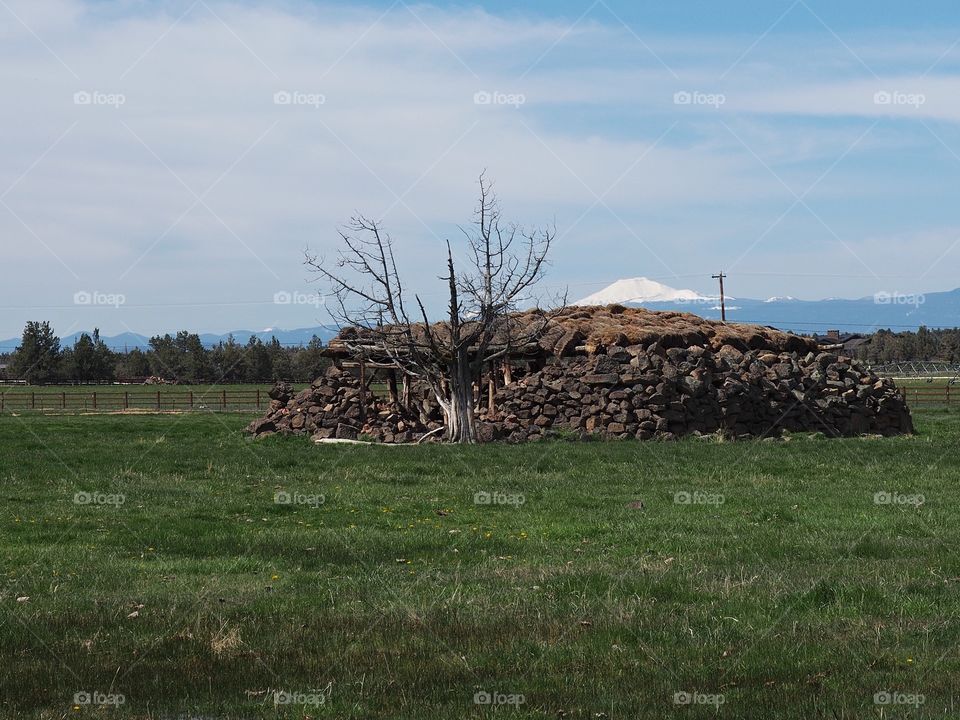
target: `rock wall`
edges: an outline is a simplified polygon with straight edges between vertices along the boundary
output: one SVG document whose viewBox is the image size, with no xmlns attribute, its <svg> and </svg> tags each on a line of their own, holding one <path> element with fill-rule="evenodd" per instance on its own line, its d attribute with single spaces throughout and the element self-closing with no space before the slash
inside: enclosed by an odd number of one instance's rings
<svg viewBox="0 0 960 720">
<path fill-rule="evenodd" d="M 390 403 L 386 398 L 375 396 L 368 391 L 361 394 L 359 377 L 331 366 L 323 376 L 312 383 L 311 387 L 295 394 L 289 383 L 278 383 L 270 392 L 271 402 L 267 415 L 249 424 L 246 431 L 258 436 L 274 434 L 309 434 L 319 438 L 355 439 L 362 433 L 382 442 L 403 443 L 417 440 L 426 432 L 441 427 L 439 409 L 418 401 L 414 409 L 405 409 Z"/>
<path fill-rule="evenodd" d="M 600 347 L 594 355 L 553 356 L 542 369 L 496 391 L 495 413 L 480 412 L 478 420 L 481 439 L 519 442 L 538 439 L 558 430 L 616 438 L 670 439 L 693 434 L 721 433 L 732 438 L 766 437 L 786 431 L 815 431 L 831 436 L 852 436 L 864 434 L 897 435 L 914 431 L 909 410 L 892 382 L 878 377 L 854 360 L 826 353 L 745 349 L 744 345 L 697 345 L 665 348 L 659 341 L 646 345 Z M 442 425 L 439 409 L 423 388 L 414 388 L 412 408 L 402 408 L 368 392 L 361 393 L 359 379 L 350 373 L 331 368 L 308 389 L 294 395 L 288 384 L 276 386 L 268 415 L 247 427 L 252 434 L 295 433 L 353 439 L 363 434 L 378 442 L 399 443 L 416 441 Z"/>
<path fill-rule="evenodd" d="M 867 434 L 893 435 L 913 432 L 911 413 L 892 382 L 873 375 L 857 361 L 827 353 L 744 351 L 726 344 L 716 352 L 701 346 L 664 349 L 658 342 L 647 346 L 615 347 L 598 356 L 560 359 L 497 393 L 497 412 L 485 419 L 487 435 L 518 441 L 540 438 L 551 429 L 595 433 L 608 437 L 648 439 L 720 432 L 729 437 L 744 438 L 778 435 L 783 431 L 818 431 L 834 437 Z"/>
</svg>

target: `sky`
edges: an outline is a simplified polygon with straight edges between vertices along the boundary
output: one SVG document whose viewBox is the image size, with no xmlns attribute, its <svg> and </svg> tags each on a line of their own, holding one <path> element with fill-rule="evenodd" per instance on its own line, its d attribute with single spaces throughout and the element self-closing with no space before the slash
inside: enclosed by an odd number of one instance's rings
<svg viewBox="0 0 960 720">
<path fill-rule="evenodd" d="M 505 217 L 528 227 L 554 225 L 558 233 L 543 293 L 567 290 L 571 299 L 585 296 L 622 277 L 645 276 L 678 288 L 715 293 L 711 275 L 723 270 L 728 293 L 738 297 L 792 296 L 803 299 L 949 290 L 960 286 L 960 232 L 955 195 L 960 179 L 960 17 L 949 2 L 826 2 L 822 0 L 505 2 L 458 3 L 174 0 L 0 0 L 0 264 L 0 338 L 18 336 L 26 320 L 50 320 L 61 336 L 98 326 L 103 334 L 308 327 L 328 323 L 323 287 L 303 264 L 305 250 L 333 259 L 339 246 L 338 230 L 357 212 L 381 221 L 395 242 L 402 276 L 433 310 L 442 307 L 445 240 L 461 255 L 460 227 L 471 221 L 481 171 L 494 181 Z"/>
</svg>

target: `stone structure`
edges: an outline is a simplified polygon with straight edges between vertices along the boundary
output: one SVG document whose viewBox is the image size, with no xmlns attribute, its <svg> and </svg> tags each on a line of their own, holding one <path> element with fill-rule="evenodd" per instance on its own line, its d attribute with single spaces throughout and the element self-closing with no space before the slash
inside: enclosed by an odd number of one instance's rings
<svg viewBox="0 0 960 720">
<path fill-rule="evenodd" d="M 788 431 L 821 432 L 828 436 L 895 435 L 914 431 L 909 410 L 892 381 L 879 378 L 855 360 L 818 350 L 814 341 L 768 328 L 710 322 L 689 314 L 663 313 L 612 306 L 605 308 L 569 308 L 549 325 L 533 353 L 528 347 L 511 359 L 509 368 L 489 373 L 482 388 L 477 388 L 478 425 L 482 439 L 518 442 L 542 438 L 558 431 L 567 434 L 594 434 L 608 438 L 670 439 L 693 434 L 719 433 L 732 438 L 766 437 Z M 401 397 L 394 384 L 385 396 L 375 396 L 367 387 L 377 371 L 368 365 L 359 372 L 333 367 L 310 387 L 294 396 L 288 385 L 275 387 L 269 414 L 247 427 L 254 435 L 289 432 L 352 439 L 362 435 L 379 442 L 397 443 L 417 441 L 443 425 L 439 409 L 422 387 L 411 386 Z M 333 341 L 329 353 L 339 361 L 350 360 Z"/>
</svg>

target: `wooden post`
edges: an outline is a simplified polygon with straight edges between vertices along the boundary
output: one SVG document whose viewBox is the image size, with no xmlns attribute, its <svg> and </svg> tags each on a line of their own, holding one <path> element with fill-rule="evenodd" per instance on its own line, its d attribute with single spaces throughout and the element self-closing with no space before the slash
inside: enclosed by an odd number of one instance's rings
<svg viewBox="0 0 960 720">
<path fill-rule="evenodd" d="M 512 384 L 512 368 L 509 359 L 504 362 L 503 368 L 504 376 L 504 385 L 507 386 Z"/>
<path fill-rule="evenodd" d="M 189 392 L 189 405 L 192 410 L 194 407 L 194 397 L 193 392 L 191 389 Z"/>
<path fill-rule="evenodd" d="M 256 406 L 259 411 L 261 407 L 261 392 L 259 386 L 256 391 Z"/>
<path fill-rule="evenodd" d="M 226 389 L 222 389 L 221 394 L 221 408 L 224 412 L 226 408 L 227 399 L 226 394 Z"/>
<path fill-rule="evenodd" d="M 66 396 L 65 392 L 61 392 L 61 409 L 66 409 Z"/>
<path fill-rule="evenodd" d="M 402 402 L 404 407 L 409 408 L 410 406 L 410 384 L 408 378 L 405 373 L 402 379 Z"/>
<path fill-rule="evenodd" d="M 495 383 L 494 378 L 495 374 L 493 365 L 491 364 L 488 382 L 488 414 L 493 415 L 495 411 Z"/>
<path fill-rule="evenodd" d="M 125 390 L 124 395 L 124 409 L 127 410 L 129 409 L 129 391 Z"/>
<path fill-rule="evenodd" d="M 31 393 L 31 409 L 35 409 L 36 407 L 36 402 L 35 393 L 33 390 Z"/>
<path fill-rule="evenodd" d="M 156 395 L 156 407 L 157 411 L 161 410 L 161 399 L 160 390 L 157 390 Z"/>
<path fill-rule="evenodd" d="M 387 378 L 388 391 L 390 403 L 395 406 L 398 402 L 398 398 L 396 376 L 396 372 L 392 369 L 388 371 Z"/>
<path fill-rule="evenodd" d="M 97 403 L 97 392 L 93 390 L 92 397 L 92 406 L 94 410 L 98 410 Z"/>
<path fill-rule="evenodd" d="M 360 410 L 360 418 L 361 422 L 366 422 L 366 387 L 365 364 L 362 355 L 359 360 L 359 364 L 360 386 L 359 390 Z"/>
</svg>

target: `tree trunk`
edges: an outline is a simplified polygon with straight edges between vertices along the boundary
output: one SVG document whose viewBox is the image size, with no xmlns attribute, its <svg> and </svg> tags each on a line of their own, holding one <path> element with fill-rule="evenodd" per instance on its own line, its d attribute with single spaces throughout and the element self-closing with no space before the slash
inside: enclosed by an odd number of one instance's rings
<svg viewBox="0 0 960 720">
<path fill-rule="evenodd" d="M 455 363 L 450 367 L 449 402 L 442 404 L 446 422 L 446 437 L 449 442 L 465 444 L 471 444 L 476 442 L 477 436 L 474 409 L 473 384 L 469 371 L 469 363 L 465 361 L 460 363 Z"/>
</svg>

